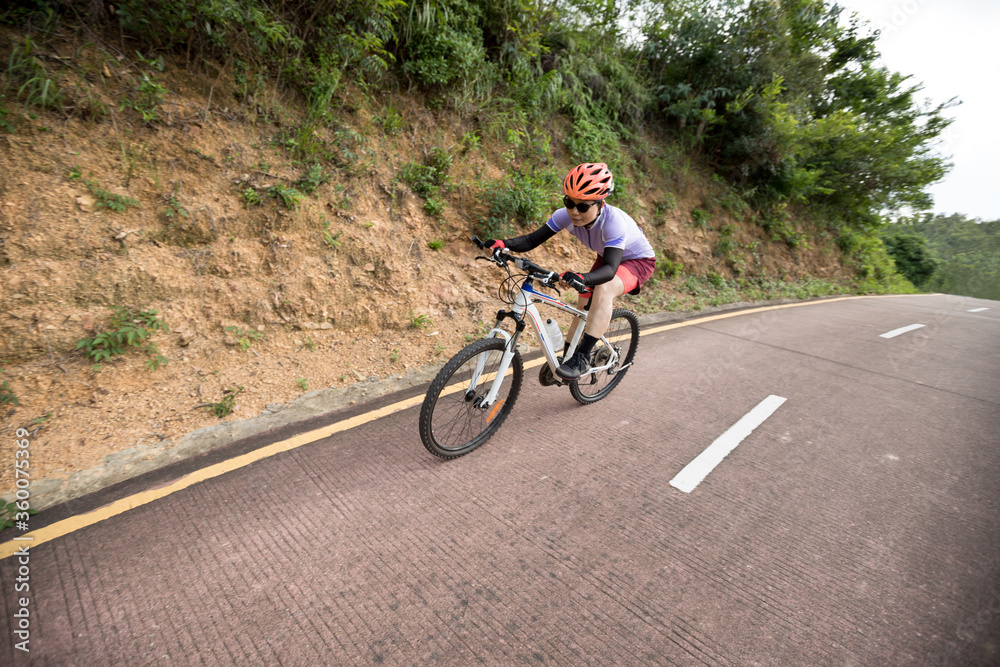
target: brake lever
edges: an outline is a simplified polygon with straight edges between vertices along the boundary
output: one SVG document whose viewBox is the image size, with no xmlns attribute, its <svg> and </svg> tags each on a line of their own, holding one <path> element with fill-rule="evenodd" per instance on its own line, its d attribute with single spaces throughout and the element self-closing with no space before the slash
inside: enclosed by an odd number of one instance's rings
<svg viewBox="0 0 1000 667">
<path fill-rule="evenodd" d="M 509 252 L 504 248 L 496 248 L 490 256 L 476 256 L 476 260 L 484 260 L 492 262 L 502 266 L 506 265 L 506 261 L 510 256 Z"/>
</svg>

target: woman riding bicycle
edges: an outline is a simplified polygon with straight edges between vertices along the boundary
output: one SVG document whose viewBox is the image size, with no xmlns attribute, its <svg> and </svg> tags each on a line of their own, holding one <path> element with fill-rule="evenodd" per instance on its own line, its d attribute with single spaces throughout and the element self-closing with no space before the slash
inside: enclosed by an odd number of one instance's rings
<svg viewBox="0 0 1000 667">
<path fill-rule="evenodd" d="M 614 189 L 613 175 L 605 163 L 586 163 L 577 166 L 568 173 L 563 182 L 564 207 L 554 212 L 546 224 L 528 235 L 502 240 L 488 239 L 484 245 L 488 248 L 508 248 L 516 252 L 527 252 L 542 244 L 563 229 L 567 229 L 587 247 L 598 254 L 589 272 L 581 273 L 566 271 L 559 278 L 568 286 L 573 280 L 592 288 L 591 294 L 580 294 L 578 307 L 582 310 L 589 308 L 589 315 L 581 342 L 574 355 L 562 363 L 556 371 L 562 379 L 575 380 L 590 369 L 590 356 L 595 344 L 605 332 L 610 322 L 614 299 L 626 293 L 636 294 L 653 273 L 655 266 L 655 252 L 636 222 L 622 210 L 603 201 Z M 571 340 L 580 320 L 574 320 L 567 338 Z"/>
</svg>

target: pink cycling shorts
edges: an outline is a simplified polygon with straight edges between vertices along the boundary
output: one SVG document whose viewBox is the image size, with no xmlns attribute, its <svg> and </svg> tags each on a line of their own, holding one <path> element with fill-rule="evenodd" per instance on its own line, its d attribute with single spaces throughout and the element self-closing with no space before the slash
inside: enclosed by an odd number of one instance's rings
<svg viewBox="0 0 1000 667">
<path fill-rule="evenodd" d="M 625 293 L 636 295 L 640 293 L 641 287 L 651 276 L 655 268 L 655 258 L 649 257 L 626 260 L 623 260 L 615 273 L 623 281 Z M 603 265 L 603 256 L 598 255 L 590 271 L 594 271 Z"/>
</svg>

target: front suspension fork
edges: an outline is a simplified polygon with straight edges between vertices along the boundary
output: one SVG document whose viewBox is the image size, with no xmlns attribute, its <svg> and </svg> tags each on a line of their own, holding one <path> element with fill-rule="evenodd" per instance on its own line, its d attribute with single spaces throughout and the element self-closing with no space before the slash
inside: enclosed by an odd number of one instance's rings
<svg viewBox="0 0 1000 667">
<path fill-rule="evenodd" d="M 490 352 L 483 352 L 479 356 L 475 370 L 466 393 L 467 400 L 475 400 L 479 403 L 475 407 L 485 408 L 494 404 L 515 353 L 518 340 L 525 327 L 523 319 L 512 313 L 499 310 L 495 327 L 488 333 L 487 338 L 505 338 L 505 348 L 498 368 L 494 377 L 482 377 Z M 481 379 L 491 383 L 490 388 L 486 395 L 480 399 L 476 399 L 476 391 Z M 502 320 L 508 317 L 515 319 L 516 323 L 514 335 L 510 334 L 500 326 Z"/>
</svg>

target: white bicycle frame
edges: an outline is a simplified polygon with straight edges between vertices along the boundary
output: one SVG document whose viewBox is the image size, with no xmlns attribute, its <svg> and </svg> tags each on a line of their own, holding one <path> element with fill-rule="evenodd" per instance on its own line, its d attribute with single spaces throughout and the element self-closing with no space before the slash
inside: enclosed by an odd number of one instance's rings
<svg viewBox="0 0 1000 667">
<path fill-rule="evenodd" d="M 542 350 L 553 374 L 559 365 L 553 345 L 542 323 L 541 317 L 535 304 L 542 303 L 580 318 L 581 322 L 575 331 L 566 354 L 567 358 L 574 353 L 583 334 L 587 318 L 587 313 L 534 289 L 530 281 L 526 281 L 520 288 L 512 308 L 513 313 L 517 316 L 526 316 L 541 342 Z M 491 406 L 495 400 L 513 358 L 516 339 L 512 342 L 511 335 L 497 324 L 488 334 L 486 338 L 503 337 L 506 343 L 505 350 L 489 391 L 481 403 L 482 407 Z M 618 360 L 618 352 L 602 334 L 601 340 L 612 353 L 607 364 L 591 369 L 581 377 L 611 369 Z M 479 383 L 489 352 L 483 352 L 478 360 L 467 391 L 474 392 Z"/>
</svg>

